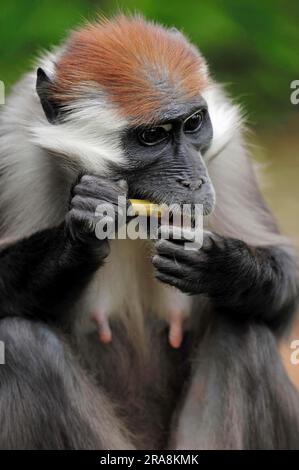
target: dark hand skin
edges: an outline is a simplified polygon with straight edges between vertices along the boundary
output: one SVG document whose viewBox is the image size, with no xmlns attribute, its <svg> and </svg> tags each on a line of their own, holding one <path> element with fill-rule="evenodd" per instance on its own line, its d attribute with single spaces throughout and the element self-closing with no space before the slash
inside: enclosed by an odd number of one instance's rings
<svg viewBox="0 0 299 470">
<path fill-rule="evenodd" d="M 95 235 L 95 227 L 100 218 L 95 215 L 96 207 L 101 204 L 107 202 L 115 204 L 120 195 L 124 196 L 125 192 L 119 183 L 95 176 L 83 175 L 73 187 L 69 211 L 66 216 L 64 223 L 59 226 L 38 232 L 26 238 L 3 247 L 0 251 L 0 317 L 13 316 L 17 315 L 37 318 L 41 320 L 59 321 L 76 301 L 96 270 L 102 265 L 109 252 L 109 243 L 107 239 L 99 240 Z"/>
<path fill-rule="evenodd" d="M 210 232 L 204 232 L 202 248 L 195 250 L 186 250 L 184 244 L 186 240 L 174 240 L 171 232 L 168 240 L 162 239 L 158 240 L 155 245 L 156 254 L 152 257 L 156 275 L 158 279 L 177 288 L 183 292 L 192 295 L 203 294 L 209 296 L 214 306 L 219 313 L 228 315 L 235 320 L 243 322 L 249 320 L 264 321 L 274 330 L 280 331 L 281 324 L 285 325 L 295 310 L 298 296 L 296 273 L 296 268 L 293 258 L 285 251 L 279 247 L 272 247 L 252 248 L 242 241 L 230 238 L 226 238 Z"/>
<path fill-rule="evenodd" d="M 95 235 L 95 228 L 101 217 L 96 214 L 97 207 L 103 204 L 108 204 L 114 207 L 115 220 L 111 221 L 111 228 L 118 223 L 118 197 L 122 196 L 126 198 L 127 187 L 124 188 L 123 181 L 111 180 L 97 176 L 83 175 L 74 186 L 71 192 L 72 196 L 70 204 L 70 209 L 65 219 L 65 228 L 67 235 L 71 240 L 80 242 L 82 246 L 86 245 L 93 246 L 96 252 L 98 249 L 101 253 L 106 246 L 106 250 L 109 244 L 107 239 L 99 240 Z"/>
</svg>

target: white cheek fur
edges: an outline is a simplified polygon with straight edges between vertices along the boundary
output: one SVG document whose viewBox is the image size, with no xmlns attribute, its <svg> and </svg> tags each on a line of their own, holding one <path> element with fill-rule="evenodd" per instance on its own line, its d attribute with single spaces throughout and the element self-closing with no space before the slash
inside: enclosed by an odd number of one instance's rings
<svg viewBox="0 0 299 470">
<path fill-rule="evenodd" d="M 221 87 L 217 84 L 213 84 L 203 91 L 202 96 L 206 100 L 213 130 L 213 137 L 211 145 L 205 155 L 206 162 L 208 161 L 224 149 L 233 138 L 238 135 L 243 124 L 239 106 L 233 105 L 229 99 L 227 99 Z"/>
<path fill-rule="evenodd" d="M 70 187 L 79 171 L 83 169 L 97 174 L 106 174 L 109 162 L 120 164 L 124 161 L 120 143 L 120 134 L 126 123 L 106 100 L 102 93 L 97 94 L 93 91 L 91 100 L 81 99 L 72 105 L 72 111 L 61 124 L 53 125 L 47 121 L 35 90 L 36 80 L 36 71 L 24 77 L 15 87 L 0 115 L 0 169 L 5 175 L 1 182 L 0 195 L 0 209 L 2 217 L 0 230 L 3 236 L 11 236 L 22 237 L 40 229 L 55 225 L 61 222 L 66 210 Z M 39 63 L 51 77 L 54 73 L 54 61 L 60 52 L 58 49 L 55 54 L 48 54 Z"/>
<path fill-rule="evenodd" d="M 71 163 L 75 163 L 85 169 L 91 171 L 98 173 L 105 171 L 108 163 L 120 164 L 124 163 L 124 158 L 121 146 L 120 137 L 121 131 L 126 128 L 127 123 L 107 101 L 103 93 L 85 85 L 81 90 L 82 96 L 90 94 L 90 98 L 84 98 L 76 100 L 72 105 L 64 108 L 63 121 L 56 125 L 49 124 L 45 119 L 32 125 L 30 129 L 31 135 L 31 142 L 48 151 L 69 159 Z"/>
</svg>

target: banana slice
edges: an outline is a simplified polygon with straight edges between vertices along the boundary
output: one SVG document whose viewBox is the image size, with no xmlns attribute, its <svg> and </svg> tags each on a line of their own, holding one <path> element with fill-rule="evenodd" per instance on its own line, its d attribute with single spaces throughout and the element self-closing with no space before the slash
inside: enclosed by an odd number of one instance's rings
<svg viewBox="0 0 299 470">
<path fill-rule="evenodd" d="M 151 216 L 161 217 L 163 212 L 163 207 L 157 204 L 155 204 L 147 200 L 135 199 L 130 199 L 134 213 L 134 214 L 144 216 L 150 217 Z"/>
</svg>

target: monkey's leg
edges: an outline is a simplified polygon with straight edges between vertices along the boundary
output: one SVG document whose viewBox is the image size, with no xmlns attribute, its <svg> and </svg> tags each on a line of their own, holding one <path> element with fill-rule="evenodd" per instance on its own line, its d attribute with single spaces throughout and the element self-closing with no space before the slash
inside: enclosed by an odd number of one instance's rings
<svg viewBox="0 0 299 470">
<path fill-rule="evenodd" d="M 128 435 L 116 417 L 109 399 L 91 382 L 75 360 L 71 352 L 60 337 L 45 325 L 18 318 L 7 318 L 0 321 L 0 339 L 5 345 L 5 364 L 0 366 L 0 449 L 125 449 L 132 448 Z"/>
<path fill-rule="evenodd" d="M 183 405 L 174 427 L 171 446 L 180 449 L 299 449 L 299 395 L 290 382 L 279 357 L 276 341 L 273 335 L 264 325 L 234 325 L 223 319 L 216 319 L 217 323 L 211 325 L 196 354 L 192 380 Z"/>
</svg>

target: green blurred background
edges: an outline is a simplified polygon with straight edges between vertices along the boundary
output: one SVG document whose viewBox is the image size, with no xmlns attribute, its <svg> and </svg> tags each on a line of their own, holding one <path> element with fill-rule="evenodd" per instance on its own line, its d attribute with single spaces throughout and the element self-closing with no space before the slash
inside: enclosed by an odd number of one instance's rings
<svg viewBox="0 0 299 470">
<path fill-rule="evenodd" d="M 290 81 L 298 78 L 299 20 L 299 0 L 243 0 L 161 0 L 70 0 L 1 0 L 0 20 L 0 67 L 2 79 L 9 85 L 16 80 L 23 71 L 27 69 L 32 58 L 42 49 L 58 43 L 63 39 L 69 29 L 86 19 L 93 19 L 96 11 L 110 14 L 121 9 L 125 11 L 141 11 L 149 18 L 180 28 L 198 45 L 209 61 L 213 75 L 221 81 L 227 84 L 233 95 L 246 105 L 251 123 L 255 125 L 278 125 L 287 123 L 289 117 L 296 112 L 289 99 Z"/>
<path fill-rule="evenodd" d="M 298 182 L 299 170 L 299 105 L 292 105 L 290 99 L 290 83 L 294 80 L 299 80 L 299 0 L 117 0 L 1 0 L 0 11 L 0 79 L 5 83 L 7 90 L 31 66 L 33 58 L 42 50 L 60 42 L 71 28 L 86 20 L 92 20 L 98 11 L 109 15 L 120 10 L 127 12 L 140 11 L 148 18 L 182 29 L 200 48 L 209 61 L 212 75 L 225 84 L 232 97 L 243 104 L 250 126 L 254 131 L 250 136 L 253 155 L 260 162 L 265 163 L 265 196 L 276 215 L 283 230 L 299 244 L 299 218 L 298 210 L 299 188 Z"/>
</svg>

